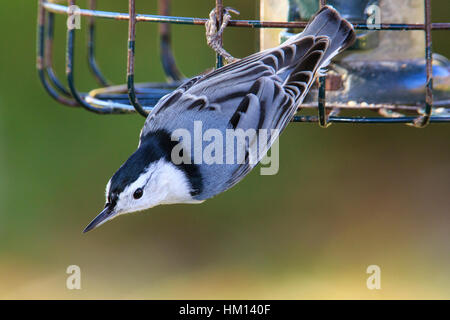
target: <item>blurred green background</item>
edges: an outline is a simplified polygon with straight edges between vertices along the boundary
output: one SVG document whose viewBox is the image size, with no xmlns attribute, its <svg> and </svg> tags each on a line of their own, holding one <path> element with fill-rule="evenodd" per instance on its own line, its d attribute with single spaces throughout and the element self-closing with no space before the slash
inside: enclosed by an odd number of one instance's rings
<svg viewBox="0 0 450 320">
<path fill-rule="evenodd" d="M 177 205 L 156 207 L 144 213 L 123 216 L 86 235 L 81 231 L 103 206 L 105 184 L 122 162 L 134 151 L 144 118 L 136 115 L 101 116 L 59 105 L 47 95 L 37 79 L 35 64 L 36 0 L 2 1 L 0 12 L 1 47 L 0 56 L 0 298 L 148 298 L 265 298 L 272 299 L 312 298 L 450 298 L 450 171 L 449 124 L 433 124 L 422 130 L 400 125 L 352 125 L 336 124 L 325 130 L 314 124 L 291 124 L 281 138 L 279 175 L 260 176 L 257 169 L 234 188 L 200 205 Z M 173 26 L 173 47 L 178 64 L 187 77 L 197 74 L 214 65 L 214 53 L 205 45 L 204 28 L 197 26 Z M 125 81 L 127 22 L 99 21 L 98 55 L 100 67 L 112 82 L 121 83 Z M 137 29 L 137 81 L 164 81 L 158 53 L 157 24 L 140 24 Z M 255 51 L 258 30 L 230 28 L 225 31 L 226 48 L 235 56 L 242 57 Z M 96 87 L 85 63 L 85 22 L 78 36 L 76 81 L 81 90 Z M 213 5 L 212 1 L 174 1 L 172 14 L 206 18 Z M 65 20 L 60 16 L 57 21 L 55 59 L 59 76 L 64 72 Z M 66 267 L 73 264 L 81 266 L 82 290 L 66 290 Z M 240 9 L 242 18 L 257 19 L 256 1 L 225 0 L 225 4 Z M 366 267 L 372 264 L 381 266 L 381 290 L 366 289 Z M 449 32 L 442 31 L 433 33 L 433 50 L 450 57 Z M 433 22 L 448 22 L 450 6 L 447 0 L 433 0 Z M 127 0 L 117 1 L 98 1 L 101 9 L 127 12 Z M 137 1 L 138 12 L 156 13 L 156 1 Z"/>
</svg>

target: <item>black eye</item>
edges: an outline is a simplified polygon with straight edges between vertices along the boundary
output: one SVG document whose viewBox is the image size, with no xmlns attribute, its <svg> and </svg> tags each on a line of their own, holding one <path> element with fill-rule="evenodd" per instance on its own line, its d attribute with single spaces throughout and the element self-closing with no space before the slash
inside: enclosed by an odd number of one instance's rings
<svg viewBox="0 0 450 320">
<path fill-rule="evenodd" d="M 141 198 L 143 194 L 143 192 L 142 188 L 137 188 L 139 189 L 136 189 L 133 195 L 134 198 L 137 199 Z"/>
</svg>

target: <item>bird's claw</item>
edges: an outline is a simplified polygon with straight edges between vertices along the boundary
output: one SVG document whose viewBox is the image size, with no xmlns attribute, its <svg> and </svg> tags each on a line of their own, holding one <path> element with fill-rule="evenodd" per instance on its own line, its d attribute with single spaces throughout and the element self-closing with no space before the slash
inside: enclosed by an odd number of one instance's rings
<svg viewBox="0 0 450 320">
<path fill-rule="evenodd" d="M 220 55 L 229 63 L 231 63 L 237 60 L 223 48 L 221 39 L 224 31 L 226 27 L 231 19 L 231 13 L 239 15 L 241 13 L 235 9 L 230 7 L 223 8 L 223 20 L 218 31 L 216 21 L 217 21 L 216 10 L 214 9 L 210 12 L 208 20 L 205 25 L 206 29 L 206 35 L 207 43 L 216 53 Z"/>
</svg>

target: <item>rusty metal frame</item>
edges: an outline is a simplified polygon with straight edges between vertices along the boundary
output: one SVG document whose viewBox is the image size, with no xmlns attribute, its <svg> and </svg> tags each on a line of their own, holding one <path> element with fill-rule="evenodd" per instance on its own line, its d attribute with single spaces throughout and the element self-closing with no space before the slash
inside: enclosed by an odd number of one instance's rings
<svg viewBox="0 0 450 320">
<path fill-rule="evenodd" d="M 208 19 L 200 18 L 168 16 L 168 0 L 160 0 L 160 15 L 137 14 L 135 8 L 135 0 L 129 0 L 129 13 L 121 13 L 96 10 L 96 0 L 89 0 L 89 9 L 80 9 L 80 16 L 87 17 L 89 29 L 88 40 L 88 58 L 89 66 L 98 83 L 105 88 L 94 90 L 89 93 L 80 93 L 76 88 L 74 78 L 74 51 L 75 29 L 67 30 L 66 74 L 68 86 L 67 89 L 57 77 L 52 67 L 54 14 L 69 14 L 69 6 L 77 4 L 75 0 L 68 0 L 68 6 L 51 3 L 46 0 L 38 0 L 37 66 L 39 77 L 48 94 L 61 103 L 73 107 L 82 107 L 92 112 L 100 114 L 119 114 L 137 112 L 146 117 L 152 108 L 141 104 L 138 99 L 139 92 L 151 91 L 155 100 L 176 87 L 181 79 L 181 74 L 175 64 L 170 45 L 170 32 L 168 24 L 204 25 Z M 319 77 L 318 102 L 316 106 L 306 105 L 301 107 L 318 107 L 318 116 L 302 116 L 298 115 L 293 118 L 293 122 L 318 122 L 320 126 L 325 127 L 334 122 L 357 123 L 404 123 L 411 124 L 417 127 L 424 127 L 431 122 L 450 122 L 450 117 L 433 115 L 433 104 L 432 43 L 431 30 L 450 30 L 450 23 L 431 23 L 431 0 L 424 0 L 425 8 L 425 24 L 381 24 L 378 30 L 424 30 L 425 36 L 426 86 L 424 106 L 403 106 L 417 110 L 423 107 L 424 113 L 417 116 L 383 117 L 340 117 L 338 112 L 346 106 L 326 105 L 325 77 Z M 122 20 L 128 21 L 129 27 L 127 68 L 127 86 L 112 87 L 100 71 L 95 59 L 95 18 Z M 153 83 L 145 85 L 138 85 L 134 83 L 135 40 L 136 26 L 137 22 L 149 22 L 160 23 L 161 55 L 163 66 L 168 78 L 176 81 L 172 83 Z M 254 20 L 231 20 L 228 25 L 232 27 L 261 28 L 304 28 L 308 22 L 274 22 Z M 97 97 L 106 97 L 118 88 L 127 94 L 129 102 L 106 102 Z M 219 23 L 222 18 L 223 8 L 223 0 L 215 0 L 215 6 Z M 353 106 L 353 108 L 361 109 L 402 108 L 399 106 L 365 106 Z M 372 26 L 358 23 L 353 25 L 356 30 L 369 30 Z M 222 57 L 217 55 L 216 67 L 221 67 L 223 63 Z M 444 101 L 443 107 L 450 107 L 450 101 Z M 318 0 L 321 7 L 326 4 L 326 0 Z"/>
</svg>

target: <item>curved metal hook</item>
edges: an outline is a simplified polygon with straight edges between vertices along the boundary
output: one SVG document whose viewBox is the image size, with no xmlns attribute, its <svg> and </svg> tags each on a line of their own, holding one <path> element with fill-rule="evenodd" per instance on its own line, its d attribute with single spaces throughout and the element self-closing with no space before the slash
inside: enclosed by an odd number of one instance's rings
<svg viewBox="0 0 450 320">
<path fill-rule="evenodd" d="M 90 16 L 88 20 L 88 63 L 91 70 L 96 79 L 99 84 L 105 87 L 111 85 L 110 83 L 104 76 L 100 70 L 96 61 L 95 54 L 95 17 Z M 89 6 L 90 10 L 96 10 L 96 0 L 89 0 Z"/>
<path fill-rule="evenodd" d="M 144 109 L 137 99 L 134 80 L 134 76 L 135 64 L 134 66 L 135 58 L 135 47 L 136 25 L 136 19 L 135 0 L 129 0 L 129 13 L 130 17 L 129 22 L 128 47 L 127 70 L 127 78 L 128 94 L 130 102 L 134 107 L 137 112 L 144 117 L 148 116 L 149 112 Z"/>
<path fill-rule="evenodd" d="M 38 75 L 41 82 L 44 88 L 51 97 L 57 101 L 65 105 L 73 107 L 77 107 L 78 103 L 74 100 L 66 98 L 60 94 L 59 89 L 64 88 L 61 84 L 61 88 L 56 89 L 47 81 L 46 74 L 48 75 L 50 80 L 56 85 L 56 83 L 60 84 L 53 72 L 52 68 L 48 64 L 48 58 L 46 58 L 46 53 L 45 49 L 46 45 L 45 29 L 46 23 L 46 11 L 43 5 L 45 0 L 39 0 L 38 16 L 37 51 L 37 65 Z M 52 48 L 47 45 L 48 48 Z"/>
<path fill-rule="evenodd" d="M 70 93 L 58 78 L 55 73 L 52 65 L 54 33 L 54 23 L 55 13 L 48 12 L 47 16 L 48 20 L 46 36 L 45 43 L 45 65 L 44 67 L 46 71 L 47 75 L 49 79 L 60 93 L 68 98 L 72 98 Z"/>
<path fill-rule="evenodd" d="M 167 77 L 170 81 L 177 81 L 185 78 L 176 65 L 174 56 L 172 51 L 171 42 L 171 29 L 170 24 L 166 23 L 159 24 L 160 46 L 160 56 L 162 65 L 165 73 Z M 170 0 L 159 0 L 159 14 L 165 16 L 170 16 Z"/>
<path fill-rule="evenodd" d="M 75 32 L 75 28 L 68 28 L 67 35 L 66 60 L 66 74 L 69 87 L 71 93 L 74 99 L 84 108 L 89 111 L 99 114 L 118 114 L 129 113 L 129 111 L 124 109 L 116 108 L 105 107 L 100 108 L 92 105 L 86 102 L 85 100 L 77 90 L 75 86 L 74 79 L 74 52 Z M 69 0 L 69 5 L 73 6 L 77 2 L 74 0 Z"/>
</svg>

